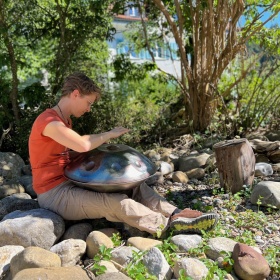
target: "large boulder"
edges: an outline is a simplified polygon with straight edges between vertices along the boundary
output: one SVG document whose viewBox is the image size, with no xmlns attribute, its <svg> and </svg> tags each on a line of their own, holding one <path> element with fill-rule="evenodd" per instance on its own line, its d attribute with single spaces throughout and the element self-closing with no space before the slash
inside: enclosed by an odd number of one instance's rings
<svg viewBox="0 0 280 280">
<path fill-rule="evenodd" d="M 20 211 L 18 210 L 6 215 L 0 223 L 0 246 L 11 245 L 19 245 L 24 247 L 37 246 L 49 250 L 63 234 L 65 230 L 65 224 L 63 218 L 51 211 L 44 209 L 38 208 L 40 209 L 34 209 L 27 211 Z"/>
</svg>

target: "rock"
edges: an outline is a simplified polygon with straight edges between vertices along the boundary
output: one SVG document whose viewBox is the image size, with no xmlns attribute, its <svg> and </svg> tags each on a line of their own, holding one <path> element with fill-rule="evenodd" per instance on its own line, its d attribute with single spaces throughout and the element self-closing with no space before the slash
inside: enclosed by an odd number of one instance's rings
<svg viewBox="0 0 280 280">
<path fill-rule="evenodd" d="M 92 231 L 88 236 L 86 240 L 87 249 L 86 250 L 87 256 L 90 258 L 94 258 L 94 256 L 99 252 L 99 248 L 102 244 L 103 245 L 107 248 L 114 248 L 112 240 L 106 235 L 103 233 L 99 231 Z"/>
<path fill-rule="evenodd" d="M 31 199 L 30 195 L 29 195 L 25 193 L 17 193 L 4 198 L 0 200 L 0 220 L 2 220 L 4 216 L 8 214 L 17 210 L 25 211 L 28 210 L 40 208 L 38 202 L 32 199 Z"/>
<path fill-rule="evenodd" d="M 145 180 L 145 183 L 150 186 L 155 184 L 158 183 L 163 183 L 164 179 L 164 178 L 161 172 L 157 172 Z"/>
<path fill-rule="evenodd" d="M 204 280 L 208 273 L 208 270 L 204 263 L 197 259 L 191 258 L 183 258 L 176 261 L 175 262 L 174 270 L 174 274 L 178 279 L 180 276 L 180 270 L 185 270 L 183 274 L 185 277 L 189 277 L 194 280 Z"/>
<path fill-rule="evenodd" d="M 233 253 L 234 267 L 235 272 L 241 279 L 248 280 L 262 280 L 268 277 L 270 273 L 270 269 L 268 264 L 265 258 L 259 253 L 248 245 L 240 243 L 237 243 L 234 247 Z"/>
<path fill-rule="evenodd" d="M 9 270 L 10 266 L 10 262 L 13 257 L 20 252 L 24 250 L 24 248 L 23 246 L 7 245 L 5 246 L 0 247 L 0 277 L 2 280 L 1 275 L 2 275 L 7 271 Z"/>
<path fill-rule="evenodd" d="M 154 150 L 148 150 L 144 152 L 144 155 L 149 158 L 152 162 L 155 162 L 160 160 L 160 154 L 158 153 Z"/>
<path fill-rule="evenodd" d="M 80 239 L 86 241 L 86 239 L 89 234 L 93 229 L 93 227 L 91 224 L 87 223 L 78 223 L 71 226 L 66 230 L 61 239 L 63 242 L 63 240 L 72 239 Z"/>
<path fill-rule="evenodd" d="M 24 187 L 19 183 L 13 180 L 8 182 L 0 186 L 0 199 L 4 198 L 13 194 L 20 193 L 24 193 L 25 191 Z"/>
<path fill-rule="evenodd" d="M 61 237 L 64 232 L 65 225 L 63 219 L 58 215 L 48 210 L 39 208 L 41 209 L 34 209 L 26 211 L 15 211 L 6 215 L 0 223 L 0 246 L 11 245 L 19 245 L 25 247 L 33 246 L 37 246 L 48 250 Z"/>
<path fill-rule="evenodd" d="M 195 178 L 196 179 L 200 179 L 204 177 L 205 176 L 205 172 L 203 168 L 197 168 L 190 170 L 186 172 L 187 177 L 191 179 Z"/>
<path fill-rule="evenodd" d="M 195 168 L 200 168 L 205 166 L 208 158 L 210 157 L 210 155 L 206 153 L 201 153 L 203 154 L 193 155 L 183 156 L 179 158 L 179 171 L 185 172 L 191 170 Z"/>
<path fill-rule="evenodd" d="M 99 276 L 94 279 L 96 280 L 128 280 L 132 279 L 130 278 L 124 274 L 120 272 L 111 272 L 113 273 L 108 273 L 100 275 Z"/>
<path fill-rule="evenodd" d="M 271 166 L 270 164 L 263 162 L 259 162 L 255 164 L 255 176 L 268 176 L 273 174 L 272 164 Z"/>
<path fill-rule="evenodd" d="M 267 163 L 269 163 L 269 161 L 268 157 L 263 154 L 256 154 L 255 158 L 256 156 L 256 163 L 262 162 Z"/>
<path fill-rule="evenodd" d="M 30 268 L 34 268 L 55 267 L 61 267 L 61 261 L 60 257 L 56 254 L 44 249 L 37 247 L 32 246 L 27 248 L 26 248 L 13 257 L 10 264 L 12 277 L 16 277 L 15 276 L 19 271 Z"/>
<path fill-rule="evenodd" d="M 24 175 L 19 178 L 19 181 L 24 188 L 26 193 L 28 193 L 32 198 L 36 198 L 37 196 L 37 195 L 33 188 L 32 176 L 30 175 Z"/>
<path fill-rule="evenodd" d="M 85 270 L 80 267 L 74 266 L 76 267 L 60 267 L 38 268 L 33 268 L 25 269 L 16 274 L 16 276 L 12 279 L 15 280 L 36 280 L 40 279 L 55 280 L 88 280 L 93 279 L 95 278 L 93 274 L 88 271 Z"/>
<path fill-rule="evenodd" d="M 214 237 L 216 238 L 211 238 L 209 239 L 207 248 L 205 251 L 207 257 L 215 261 L 218 257 L 222 257 L 224 256 L 220 253 L 224 251 L 227 252 L 232 253 L 233 251 L 234 245 L 235 247 L 236 242 L 231 239 L 223 237 Z"/>
<path fill-rule="evenodd" d="M 269 207 L 273 206 L 279 209 L 280 209 L 280 182 L 268 181 L 261 181 L 253 188 L 250 199 L 252 204 L 256 204 L 261 203 L 261 205 Z"/>
<path fill-rule="evenodd" d="M 174 244 L 178 247 L 178 251 L 177 249 L 176 252 L 183 252 L 181 253 L 188 252 L 190 249 L 197 248 L 202 241 L 202 237 L 198 235 L 194 234 L 193 235 L 179 234 L 180 235 L 176 235 L 171 238 L 170 242 Z"/>
<path fill-rule="evenodd" d="M 74 266 L 79 262 L 86 251 L 86 242 L 80 239 L 67 239 L 51 247 L 50 251 L 56 254 L 60 257 L 61 261 L 61 266 L 65 267 Z"/>
<path fill-rule="evenodd" d="M 266 133 L 265 134 L 265 135 L 269 141 L 280 141 L 280 131 L 278 130 L 276 131 L 270 131 Z"/>
<path fill-rule="evenodd" d="M 146 251 L 158 245 L 161 245 L 162 243 L 162 241 L 148 238 L 138 237 L 132 237 L 127 240 L 127 245 L 129 245 L 133 246 L 137 248 L 141 251 Z"/>
<path fill-rule="evenodd" d="M 174 171 L 174 165 L 173 167 L 170 163 L 162 161 L 160 164 L 160 170 L 162 174 L 162 175 L 166 175 L 169 174 Z"/>
<path fill-rule="evenodd" d="M 180 171 L 175 171 L 177 172 L 172 173 L 172 180 L 175 182 L 183 183 L 187 183 L 189 181 L 188 177 L 184 172 Z"/>
<path fill-rule="evenodd" d="M 99 263 L 100 266 L 105 266 L 106 268 L 106 276 L 109 273 L 115 272 L 119 272 L 118 270 L 113 263 L 109 261 L 101 260 Z"/>
<path fill-rule="evenodd" d="M 105 228 L 97 230 L 103 233 L 110 238 L 112 238 L 114 234 L 120 234 L 120 232 L 115 228 Z"/>
<path fill-rule="evenodd" d="M 158 280 L 167 280 L 171 279 L 172 273 L 171 267 L 170 267 L 163 254 L 157 247 L 154 247 L 149 250 L 147 254 L 144 255 L 143 260 L 144 265 L 146 266 L 149 273 L 156 276 Z"/>
<path fill-rule="evenodd" d="M 267 154 L 268 157 L 271 162 L 276 163 L 280 163 L 280 150 L 279 148 L 273 151 L 269 151 Z M 280 142 L 279 140 L 278 142 Z"/>
<path fill-rule="evenodd" d="M 24 165 L 25 167 L 25 164 L 22 158 L 18 155 L 14 153 L 10 152 L 3 152 L 5 153 L 0 152 L 0 176 L 3 176 L 8 182 L 8 180 L 17 179 L 21 176 L 21 172 Z"/>
<path fill-rule="evenodd" d="M 112 251 L 112 260 L 117 263 L 123 267 L 126 267 L 128 263 L 130 263 L 133 258 L 133 252 L 134 252 L 138 253 L 139 251 L 140 250 L 133 246 L 122 246 L 117 248 Z"/>
</svg>

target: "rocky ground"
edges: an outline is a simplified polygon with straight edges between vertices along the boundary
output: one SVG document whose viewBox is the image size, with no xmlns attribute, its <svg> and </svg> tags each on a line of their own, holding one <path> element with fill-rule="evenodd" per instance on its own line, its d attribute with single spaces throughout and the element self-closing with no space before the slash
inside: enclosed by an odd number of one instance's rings
<svg viewBox="0 0 280 280">
<path fill-rule="evenodd" d="M 270 265 L 273 271 L 267 280 L 280 280 L 278 265 L 280 261 L 280 213 L 279 207 L 280 195 L 275 201 L 274 205 L 263 206 L 259 203 L 251 203 L 252 188 L 261 182 L 280 182 L 280 170 L 279 165 L 275 164 L 272 174 L 255 176 L 252 187 L 245 187 L 239 192 L 233 195 L 225 191 L 221 187 L 217 168 L 208 159 L 213 159 L 211 150 L 206 145 L 196 153 L 196 148 L 192 146 L 192 138 L 187 136 L 176 143 L 175 148 L 155 149 L 147 153 L 151 159 L 160 166 L 161 171 L 158 178 L 149 185 L 173 204 L 180 208 L 190 208 L 199 210 L 203 212 L 216 212 L 219 216 L 219 221 L 214 230 L 207 233 L 203 237 L 203 243 L 212 238 L 228 238 L 226 242 L 231 240 L 259 248 L 263 255 L 268 256 Z M 13 215 L 13 210 L 37 210 L 36 197 L 32 189 L 32 176 L 26 170 L 19 180 L 20 184 L 15 184 L 11 178 L 27 167 L 16 156 L 13 160 L 3 153 L 1 158 L 2 170 L 2 183 L 0 179 L 1 210 L 2 218 L 9 213 Z M 196 159 L 204 162 L 194 171 L 181 170 L 183 177 L 173 177 L 178 170 L 178 166 L 172 166 L 176 157 L 182 156 L 184 168 L 188 165 L 186 158 L 190 153 L 194 154 Z M 113 224 L 114 228 L 119 229 L 124 243 L 131 237 L 154 237 L 124 225 Z M 25 200 L 28 205 L 24 206 L 15 201 L 15 206 L 11 206 L 11 201 L 8 201 L 9 196 L 13 196 L 14 192 L 29 193 L 33 199 L 29 197 Z M 101 219 L 87 221 L 95 231 L 104 228 L 111 228 L 112 224 Z M 79 261 L 80 267 L 91 270 L 93 257 L 82 257 Z M 45 248 L 47 241 L 53 243 L 48 236 L 42 236 L 47 239 L 41 244 L 35 245 L 44 249 L 42 253 L 42 268 L 45 263 L 44 259 L 49 249 Z M 68 245 L 62 242 L 68 239 L 61 238 L 60 245 L 50 244 L 46 247 L 52 247 L 51 251 L 56 253 L 63 259 L 59 252 L 63 245 Z M 6 230 L 6 221 L 0 221 L 0 231 L 2 240 L 10 237 Z M 61 221 L 61 228 L 65 226 L 66 230 L 73 226 L 71 222 Z M 25 219 L 31 219 L 27 211 L 26 217 L 23 213 L 21 217 L 24 225 L 26 225 Z M 15 243 L 24 246 L 18 250 L 31 246 L 21 240 L 23 244 Z M 41 237 L 42 232 L 46 232 L 46 229 L 39 229 L 37 235 Z M 83 248 L 89 247 L 88 242 L 83 242 Z M 14 216 L 11 223 L 19 217 Z M 35 222 L 27 220 L 29 225 Z M 20 269 L 15 264 L 14 269 Z M 2 242 L 2 249 L 6 244 Z M 13 173 L 10 166 L 14 167 Z M 49 220 L 48 214 L 44 213 Z M 74 244 L 73 248 L 79 246 Z M 57 245 L 62 246 L 55 249 Z M 230 279 L 240 279 L 238 278 L 226 278 Z M 191 168 L 194 163 L 191 161 Z M 275 267 L 278 271 L 274 272 Z M 10 159 L 11 163 L 7 163 Z M 81 254 L 85 254 L 84 250 Z"/>
<path fill-rule="evenodd" d="M 251 243 L 255 242 L 263 251 L 271 246 L 280 248 L 280 210 L 276 209 L 255 205 L 250 202 L 250 189 L 245 189 L 240 194 L 232 195 L 224 193 L 216 179 L 211 176 L 207 176 L 202 180 L 190 180 L 187 184 L 173 183 L 167 180 L 162 184 L 156 185 L 155 189 L 170 201 L 182 208 L 190 208 L 208 212 L 211 211 L 218 213 L 220 217 L 218 228 L 230 238 L 235 238 L 239 236 L 240 241 L 252 238 Z M 255 179 L 255 185 L 259 180 L 280 181 L 280 174 L 275 173 L 272 176 Z M 213 235 L 217 236 L 217 231 L 213 230 Z"/>
</svg>

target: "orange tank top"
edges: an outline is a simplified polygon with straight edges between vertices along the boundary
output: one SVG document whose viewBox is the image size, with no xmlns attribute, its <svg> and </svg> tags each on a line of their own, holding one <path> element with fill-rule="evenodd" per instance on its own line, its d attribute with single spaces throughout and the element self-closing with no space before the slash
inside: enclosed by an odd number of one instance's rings
<svg viewBox="0 0 280 280">
<path fill-rule="evenodd" d="M 33 189 L 37 194 L 41 194 L 48 191 L 64 181 L 67 180 L 64 176 L 64 169 L 68 162 L 69 164 L 69 155 L 68 151 L 69 149 L 53 140 L 52 138 L 45 136 L 42 133 L 47 124 L 53 121 L 62 121 L 67 127 L 72 128 L 72 123 L 70 120 L 70 124 L 65 123 L 59 116 L 55 110 L 51 109 L 47 109 L 42 113 L 38 116 L 33 124 L 29 138 L 29 150 L 30 162 L 32 170 L 33 182 Z"/>
</svg>

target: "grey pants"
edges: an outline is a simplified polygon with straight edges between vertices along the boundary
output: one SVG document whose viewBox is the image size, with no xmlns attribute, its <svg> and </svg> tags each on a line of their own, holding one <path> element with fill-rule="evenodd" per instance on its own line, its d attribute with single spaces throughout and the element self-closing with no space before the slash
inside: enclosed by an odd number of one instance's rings
<svg viewBox="0 0 280 280">
<path fill-rule="evenodd" d="M 116 222 L 123 222 L 140 230 L 153 234 L 167 227 L 170 215 L 173 213 L 176 207 L 167 202 L 165 199 L 144 183 L 133 189 L 131 195 L 120 193 L 101 193 L 81 188 L 76 186 L 70 181 L 65 181 L 48 192 L 38 195 L 38 200 L 40 207 L 50 210 L 58 214 L 67 220 L 73 220 L 90 219 L 105 218 L 109 221 Z"/>
</svg>

